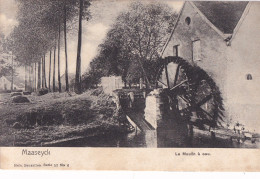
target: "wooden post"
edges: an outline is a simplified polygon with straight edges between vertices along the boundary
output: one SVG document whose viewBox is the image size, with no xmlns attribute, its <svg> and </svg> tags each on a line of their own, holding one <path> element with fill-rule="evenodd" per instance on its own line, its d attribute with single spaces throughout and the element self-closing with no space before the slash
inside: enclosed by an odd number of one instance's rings
<svg viewBox="0 0 260 179">
<path fill-rule="evenodd" d="M 170 88 L 169 79 L 168 75 L 168 71 L 166 59 L 165 60 L 164 64 L 166 77 L 167 82 L 167 86 L 169 90 Z"/>
</svg>

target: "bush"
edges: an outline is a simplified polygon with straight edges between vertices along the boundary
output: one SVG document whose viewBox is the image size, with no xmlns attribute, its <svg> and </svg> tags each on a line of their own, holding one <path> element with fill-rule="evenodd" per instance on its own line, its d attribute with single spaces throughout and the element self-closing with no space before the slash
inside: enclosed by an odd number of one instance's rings
<svg viewBox="0 0 260 179">
<path fill-rule="evenodd" d="M 24 94 L 22 95 L 31 95 L 32 92 L 26 91 L 22 93 Z"/>
<path fill-rule="evenodd" d="M 23 124 L 24 127 L 28 127 L 32 126 L 36 124 L 41 125 L 54 125 L 54 124 L 58 125 L 62 124 L 64 120 L 62 115 L 61 115 L 59 111 L 56 111 L 56 109 L 51 110 L 47 110 L 43 108 L 36 108 L 34 109 L 26 112 L 16 117 L 16 121 L 22 124 Z"/>
<path fill-rule="evenodd" d="M 15 122 L 12 127 L 16 129 L 21 129 L 22 127 L 22 126 L 19 122 Z"/>
<path fill-rule="evenodd" d="M 11 93 L 11 97 L 17 96 L 21 96 L 23 94 L 20 92 L 13 92 L 15 93 Z"/>
<path fill-rule="evenodd" d="M 23 96 L 15 96 L 12 98 L 12 102 L 17 103 L 29 103 L 30 102 L 27 97 Z"/>
<path fill-rule="evenodd" d="M 91 95 L 98 96 L 99 96 L 99 95 L 104 93 L 102 88 L 98 88 L 94 90 L 93 91 L 91 94 Z"/>
<path fill-rule="evenodd" d="M 0 93 L 11 93 L 11 90 L 0 90 Z"/>
<path fill-rule="evenodd" d="M 46 88 L 42 88 L 38 90 L 37 93 L 38 96 L 44 95 L 48 93 L 48 89 Z"/>
<path fill-rule="evenodd" d="M 16 90 L 18 89 L 14 90 L 16 92 L 22 92 L 24 90 Z"/>
</svg>

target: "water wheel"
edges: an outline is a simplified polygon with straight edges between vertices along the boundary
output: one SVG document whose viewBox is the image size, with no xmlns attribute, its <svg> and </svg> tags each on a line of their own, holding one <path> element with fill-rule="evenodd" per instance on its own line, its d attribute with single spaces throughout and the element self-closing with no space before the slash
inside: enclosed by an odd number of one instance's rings
<svg viewBox="0 0 260 179">
<path fill-rule="evenodd" d="M 190 123 L 199 127 L 205 130 L 205 126 L 213 127 L 217 127 L 223 119 L 223 104 L 221 95 L 215 83 L 211 77 L 203 70 L 200 67 L 191 65 L 186 61 L 179 57 L 167 57 L 161 60 L 162 62 L 161 67 L 157 75 L 157 81 L 156 88 L 163 88 L 163 93 L 166 98 L 166 109 L 167 113 L 170 113 L 176 117 L 186 120 Z"/>
</svg>

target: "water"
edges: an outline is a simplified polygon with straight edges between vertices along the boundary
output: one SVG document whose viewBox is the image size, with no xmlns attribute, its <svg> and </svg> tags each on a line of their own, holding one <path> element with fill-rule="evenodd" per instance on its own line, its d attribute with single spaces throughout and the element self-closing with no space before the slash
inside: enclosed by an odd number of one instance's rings
<svg viewBox="0 0 260 179">
<path fill-rule="evenodd" d="M 204 135 L 201 131 L 195 130 L 192 136 L 188 136 L 187 129 L 183 124 L 181 129 L 179 124 L 175 124 L 175 127 L 167 130 L 158 128 L 157 130 L 152 130 L 142 131 L 138 129 L 135 131 L 127 134 L 123 133 L 113 133 L 105 135 L 96 136 L 79 139 L 73 141 L 69 141 L 53 145 L 56 147 L 109 147 L 146 148 L 260 148 L 253 144 L 249 141 L 245 141 L 244 143 L 239 143 L 235 141 L 230 141 L 230 139 L 216 138 L 218 139 L 213 140 L 210 135 Z"/>
<path fill-rule="evenodd" d="M 225 139 L 221 138 L 213 139 L 209 132 L 193 129 L 189 129 L 186 123 L 180 119 L 176 119 L 172 118 L 162 119 L 159 114 L 159 119 L 156 118 L 158 126 L 156 130 L 148 130 L 142 131 L 137 128 L 134 132 L 128 133 L 112 133 L 108 135 L 96 136 L 86 138 L 68 142 L 61 143 L 59 146 L 68 147 L 132 147 L 139 148 L 137 147 L 146 148 L 188 148 L 192 147 L 197 148 L 226 148 L 241 147 L 246 148 L 251 145 L 244 144 L 240 144 L 236 142 L 230 141 L 230 139 Z M 145 113 L 142 107 L 139 108 L 143 110 L 133 111 L 131 112 L 141 114 L 139 115 L 133 115 L 136 119 L 134 120 L 143 120 L 142 116 L 151 117 L 148 110 Z M 152 114 L 156 111 L 159 106 L 154 103 L 148 102 L 150 108 L 153 107 Z M 155 116 L 158 117 L 157 112 Z"/>
<path fill-rule="evenodd" d="M 172 135 L 174 131 L 165 131 L 161 133 L 154 131 L 148 131 L 144 132 L 139 130 L 128 134 L 113 134 L 101 136 L 89 137 L 85 139 L 81 139 L 73 141 L 56 144 L 55 147 L 120 147 L 133 148 L 131 147 L 138 148 L 258 148 L 248 143 L 250 142 L 240 144 L 236 142 L 230 142 L 230 140 L 220 140 L 212 141 L 210 137 L 200 136 L 201 135 L 194 136 L 192 140 L 187 139 L 183 136 L 177 135 Z M 157 140 L 156 136 L 157 134 Z"/>
<path fill-rule="evenodd" d="M 84 139 L 80 139 L 73 141 L 61 143 L 57 146 L 57 145 L 54 146 L 71 147 L 149 147 L 149 145 L 147 145 L 146 139 L 147 133 L 138 130 L 131 133 L 126 134 L 120 133 L 115 133 L 107 135 L 88 137 Z"/>
<path fill-rule="evenodd" d="M 172 135 L 174 131 L 166 131 L 159 133 L 156 131 L 147 131 L 145 132 L 140 130 L 127 134 L 114 134 L 98 136 L 90 137 L 83 139 L 79 139 L 74 141 L 66 142 L 58 144 L 55 144 L 55 147 L 61 147 L 59 146 L 66 147 L 119 147 L 152 148 L 176 148 L 183 147 L 181 148 L 196 147 L 229 147 L 226 145 L 213 146 L 210 141 L 206 139 L 202 140 L 199 138 L 193 141 L 197 142 L 192 145 L 185 137 L 178 135 Z"/>
</svg>

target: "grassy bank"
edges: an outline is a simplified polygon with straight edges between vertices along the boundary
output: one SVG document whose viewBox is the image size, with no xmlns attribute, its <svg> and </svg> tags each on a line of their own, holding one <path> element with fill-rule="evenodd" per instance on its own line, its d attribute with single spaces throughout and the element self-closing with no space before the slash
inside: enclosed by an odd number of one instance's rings
<svg viewBox="0 0 260 179">
<path fill-rule="evenodd" d="M 62 94 L 56 93 L 51 93 L 41 96 L 32 95 L 28 96 L 30 103 L 19 104 L 15 104 L 11 102 L 10 94 L 1 95 L 0 114 L 0 146 L 39 146 L 44 145 L 47 143 L 55 143 L 55 141 L 70 139 L 79 137 L 83 137 L 106 134 L 106 133 L 118 131 L 124 131 L 126 122 L 123 115 L 119 114 L 116 108 L 116 106 L 111 97 L 103 93 L 102 89 L 98 89 L 94 90 L 91 90 L 79 95 L 63 93 Z"/>
</svg>

